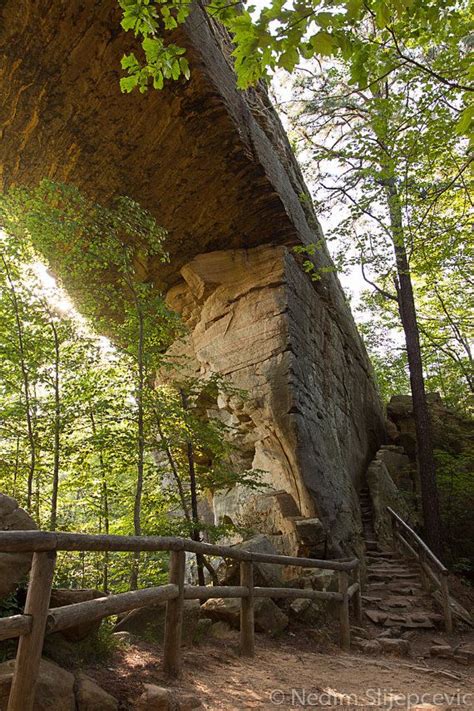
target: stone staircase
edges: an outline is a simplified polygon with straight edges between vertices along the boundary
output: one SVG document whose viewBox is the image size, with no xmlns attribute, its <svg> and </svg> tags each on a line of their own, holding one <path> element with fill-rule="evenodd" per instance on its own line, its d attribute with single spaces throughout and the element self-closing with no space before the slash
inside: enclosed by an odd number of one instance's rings
<svg viewBox="0 0 474 711">
<path fill-rule="evenodd" d="M 371 624 L 384 628 L 382 636 L 395 637 L 408 630 L 436 628 L 443 618 L 434 608 L 435 604 L 433 598 L 423 587 L 419 566 L 391 548 L 381 545 L 376 539 L 373 522 L 373 514 L 369 489 L 365 486 L 360 493 L 360 500 L 366 551 L 367 574 L 363 597 L 365 616 Z"/>
</svg>

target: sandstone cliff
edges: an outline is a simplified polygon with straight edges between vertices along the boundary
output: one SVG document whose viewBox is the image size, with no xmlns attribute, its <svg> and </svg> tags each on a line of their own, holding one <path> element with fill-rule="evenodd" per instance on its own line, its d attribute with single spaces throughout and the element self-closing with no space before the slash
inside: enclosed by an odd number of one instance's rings
<svg viewBox="0 0 474 711">
<path fill-rule="evenodd" d="M 251 394 L 240 412 L 224 396 L 219 404 L 221 415 L 239 423 L 248 462 L 267 470 L 270 485 L 293 496 L 297 518 L 319 516 L 330 533 L 336 552 L 353 547 L 361 524 L 354 487 L 380 441 L 384 425 L 367 357 L 336 276 L 328 272 L 316 283 L 305 274 L 291 248 L 295 244 L 319 243 L 322 236 L 316 219 L 304 198 L 307 191 L 283 130 L 262 86 L 247 92 L 238 92 L 228 55 L 229 40 L 223 31 L 196 7 L 178 39 L 189 48 L 192 81 L 168 84 L 163 92 L 122 96 L 118 84 L 121 57 L 134 41 L 120 30 L 116 0 L 40 3 L 30 0 L 4 0 L 0 5 L 0 136 L 1 185 L 32 184 L 44 177 L 71 182 L 101 201 L 122 193 L 139 200 L 169 232 L 170 264 L 152 263 L 146 274 L 184 317 L 190 328 L 186 349 L 201 374 L 218 371 Z M 215 501 L 216 515 L 237 508 L 236 500 Z M 331 265 L 325 246 L 317 250 L 316 266 Z M 67 274 L 61 274 L 67 286 L 74 290 Z"/>
</svg>

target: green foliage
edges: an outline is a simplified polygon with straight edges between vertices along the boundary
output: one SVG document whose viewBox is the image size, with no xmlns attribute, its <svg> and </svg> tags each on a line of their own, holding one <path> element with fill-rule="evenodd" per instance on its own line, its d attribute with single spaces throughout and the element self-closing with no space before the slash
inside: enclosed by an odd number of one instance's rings
<svg viewBox="0 0 474 711">
<path fill-rule="evenodd" d="M 298 255 L 302 255 L 302 267 L 305 272 L 309 274 L 312 281 L 316 282 L 320 281 L 325 274 L 332 273 L 336 271 L 335 265 L 323 266 L 319 264 L 318 254 L 321 252 L 326 253 L 326 247 L 324 239 L 320 239 L 317 243 L 306 245 L 297 246 L 293 247 L 293 252 Z"/>
<path fill-rule="evenodd" d="M 141 37 L 141 48 L 143 55 L 143 62 L 139 61 L 133 52 L 123 57 L 121 61 L 122 68 L 127 74 L 119 81 L 122 91 L 128 93 L 137 87 L 141 93 L 146 92 L 150 84 L 156 89 L 163 89 L 165 79 L 178 80 L 181 76 L 188 80 L 190 75 L 188 60 L 184 57 L 185 49 L 172 43 L 166 43 L 159 33 L 173 30 L 185 21 L 190 11 L 190 3 L 173 2 L 168 0 L 153 2 L 146 0 L 118 0 L 123 14 L 121 24 L 123 29 L 134 33 L 136 37 Z"/>
<path fill-rule="evenodd" d="M 474 528 L 472 514 L 474 503 L 474 451 L 472 447 L 466 450 L 455 452 L 442 449 L 436 450 L 437 470 L 437 477 L 440 494 L 441 511 L 443 520 L 443 530 L 445 543 L 453 559 L 460 564 L 464 560 L 474 560 Z"/>
<path fill-rule="evenodd" d="M 157 448 L 166 475 L 168 471 L 168 486 L 164 485 L 164 493 L 168 498 L 170 509 L 185 513 L 185 518 L 174 522 L 180 527 L 175 533 L 188 536 L 196 529 L 205 534 L 207 538 L 215 540 L 234 531 L 220 522 L 212 523 L 193 520 L 192 503 L 192 489 L 190 477 L 190 457 L 191 453 L 195 479 L 195 494 L 202 500 L 219 493 L 228 492 L 238 485 L 250 491 L 262 488 L 261 480 L 263 472 L 254 469 L 244 470 L 233 461 L 233 455 L 238 453 L 235 429 L 224 423 L 217 415 L 217 398 L 220 392 L 244 399 L 245 394 L 229 385 L 221 377 L 214 375 L 209 380 L 179 378 L 172 383 L 156 387 L 152 396 L 152 406 L 158 431 Z"/>
<path fill-rule="evenodd" d="M 360 310 L 363 332 L 385 400 L 396 392 L 406 392 L 409 384 L 400 320 L 399 293 L 400 273 L 394 248 L 406 251 L 416 304 L 425 378 L 428 389 L 439 390 L 447 403 L 466 411 L 472 406 L 473 387 L 471 342 L 473 321 L 469 306 L 472 299 L 470 268 L 473 258 L 470 221 L 471 158 L 466 140 L 460 137 L 456 129 L 462 103 L 462 91 L 443 86 L 408 63 L 402 64 L 365 92 L 352 86 L 350 68 L 346 63 L 331 60 L 323 74 L 309 70 L 298 79 L 295 107 L 290 117 L 304 157 L 307 174 L 317 190 L 317 207 L 333 224 L 328 236 L 336 251 L 335 256 L 338 269 L 350 274 L 359 269 L 370 288 L 363 297 Z M 373 67 L 383 76 L 386 51 L 381 47 L 378 54 L 372 53 Z M 431 50 L 450 67 L 450 49 L 441 46 Z M 396 194 L 396 207 L 401 217 L 400 229 L 394 231 L 392 194 Z"/>
<path fill-rule="evenodd" d="M 0 242 L 0 490 L 18 499 L 33 515 L 40 527 L 91 533 L 203 536 L 212 541 L 229 534 L 229 527 L 220 522 L 196 520 L 192 510 L 191 458 L 193 463 L 194 493 L 203 499 L 241 484 L 250 489 L 258 487 L 260 472 L 244 470 L 234 456 L 236 449 L 229 441 L 235 433 L 218 419 L 217 400 L 220 392 L 242 399 L 246 396 L 215 375 L 205 382 L 184 377 L 181 362 L 173 362 L 166 353 L 169 344 L 184 332 L 178 316 L 168 310 L 151 277 L 156 260 L 165 260 L 164 243 L 166 235 L 150 214 L 128 198 L 118 198 L 107 208 L 95 203 L 74 188 L 45 181 L 32 190 L 15 189 L 0 198 L 0 225 L 5 229 Z M 92 553 L 59 555 L 55 582 L 66 587 L 92 587 L 122 591 L 130 588 L 130 570 L 138 572 L 135 557 L 127 554 Z M 65 276 L 83 316 L 73 309 L 61 287 L 51 286 L 48 293 L 38 275 L 38 252 Z M 140 585 L 163 583 L 167 573 L 168 555 L 148 552 L 140 557 Z M 107 342 L 99 333 L 112 335 L 115 346 Z M 158 372 L 162 385 L 154 383 Z"/>
<path fill-rule="evenodd" d="M 469 54 L 470 33 L 472 29 L 469 3 L 416 0 L 341 0 L 297 0 L 269 0 L 257 11 L 255 6 L 247 6 L 222 0 L 214 0 L 206 5 L 207 13 L 219 19 L 231 34 L 234 45 L 233 57 L 239 87 L 246 88 L 262 78 L 267 79 L 278 67 L 291 73 L 301 60 L 332 58 L 345 62 L 353 85 L 365 90 L 382 77 L 388 76 L 402 64 L 414 68 L 434 82 L 463 92 L 464 110 L 457 123 L 457 131 L 462 134 L 468 133 L 472 124 L 472 70 Z M 138 59 L 133 52 L 122 59 L 122 67 L 129 75 L 121 80 L 122 91 L 130 91 L 136 87 L 145 92 L 151 80 L 155 88 L 161 89 L 165 79 L 189 78 L 189 67 L 183 55 L 184 50 L 171 43 L 166 44 L 166 33 L 186 21 L 191 5 L 177 2 L 144 0 L 118 0 L 123 12 L 122 27 L 142 39 L 142 58 Z M 444 47 L 443 58 L 437 50 L 440 46 Z"/>
</svg>

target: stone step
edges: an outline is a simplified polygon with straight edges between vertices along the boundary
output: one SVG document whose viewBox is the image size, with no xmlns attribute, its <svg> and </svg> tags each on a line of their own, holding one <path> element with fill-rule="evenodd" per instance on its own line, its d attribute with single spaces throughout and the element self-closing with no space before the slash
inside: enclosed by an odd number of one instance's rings
<svg viewBox="0 0 474 711">
<path fill-rule="evenodd" d="M 395 587 L 395 591 L 403 595 L 409 595 L 413 596 L 420 595 L 423 591 L 422 584 L 412 584 L 405 587 Z"/>
<path fill-rule="evenodd" d="M 383 551 L 376 551 L 370 552 L 367 557 L 374 558 L 382 558 L 393 559 L 404 560 L 397 552 L 389 550 Z"/>
<path fill-rule="evenodd" d="M 392 565 L 393 564 L 403 564 L 404 560 L 401 558 L 390 557 L 385 554 L 383 554 L 376 556 L 371 553 L 366 556 L 366 561 L 369 565 L 378 564 Z"/>
<path fill-rule="evenodd" d="M 378 596 L 366 595 L 362 595 L 362 600 L 367 603 L 377 604 L 377 603 L 382 601 L 383 597 Z"/>
<path fill-rule="evenodd" d="M 369 568 L 368 575 L 368 580 L 371 581 L 386 580 L 388 577 L 393 583 L 395 580 L 404 582 L 409 581 L 417 581 L 419 578 L 418 574 L 407 571 L 401 571 L 399 572 L 395 571 L 389 572 L 385 571 L 377 572 L 372 572 Z"/>
<path fill-rule="evenodd" d="M 370 571 L 379 572 L 383 572 L 388 574 L 399 571 L 403 572 L 407 572 L 417 574 L 419 570 L 401 561 L 390 561 L 387 563 L 380 559 L 369 566 Z"/>
<path fill-rule="evenodd" d="M 387 578 L 387 579 L 395 577 L 400 578 L 408 578 L 419 579 L 419 575 L 417 571 L 411 571 L 410 569 L 399 567 L 401 568 L 395 568 L 395 567 L 391 570 L 376 568 L 371 567 L 373 566 L 368 566 L 367 569 L 368 576 L 376 577 L 381 578 Z"/>
<path fill-rule="evenodd" d="M 386 597 L 379 599 L 381 605 L 380 609 L 412 609 L 418 600 L 418 598 L 413 596 L 405 596 L 394 595 Z"/>
<path fill-rule="evenodd" d="M 374 592 L 375 593 L 386 592 L 396 594 L 408 595 L 412 596 L 421 594 L 422 589 L 422 585 L 412 584 L 408 586 L 393 586 L 388 582 L 379 582 L 377 583 L 370 583 L 366 585 L 365 590 L 370 593 Z"/>
<path fill-rule="evenodd" d="M 383 611 L 378 609 L 366 609 L 364 612 L 368 619 L 374 623 L 386 627 L 393 627 L 409 629 L 414 629 L 418 628 L 431 629 L 442 619 L 442 616 L 428 611 L 413 611 L 409 613 L 401 614 L 396 614 L 392 612 Z"/>
</svg>

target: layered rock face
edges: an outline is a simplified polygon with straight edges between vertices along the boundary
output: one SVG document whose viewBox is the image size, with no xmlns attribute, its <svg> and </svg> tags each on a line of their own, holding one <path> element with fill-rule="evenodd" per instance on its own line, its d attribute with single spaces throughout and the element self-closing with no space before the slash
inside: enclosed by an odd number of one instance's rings
<svg viewBox="0 0 474 711">
<path fill-rule="evenodd" d="M 183 315 L 190 331 L 184 345 L 179 344 L 176 349 L 186 353 L 196 372 L 204 376 L 213 372 L 222 373 L 234 386 L 246 392 L 247 398 L 221 395 L 217 404 L 220 417 L 236 430 L 241 448 L 242 465 L 267 471 L 266 482 L 274 490 L 282 490 L 290 495 L 286 512 L 276 511 L 281 502 L 266 495 L 253 504 L 254 520 L 244 520 L 252 513 L 249 496 L 238 490 L 214 500 L 215 518 L 225 515 L 236 521 L 249 523 L 275 536 L 284 535 L 283 548 L 287 553 L 293 525 L 296 535 L 300 518 L 320 517 L 330 533 L 334 553 L 350 548 L 352 539 L 359 528 L 358 506 L 354 488 L 380 433 L 376 402 L 370 374 L 359 341 L 348 342 L 335 316 L 329 311 L 310 278 L 302 270 L 295 255 L 286 247 L 268 245 L 248 250 L 228 250 L 199 255 L 181 270 L 183 280 L 168 292 L 168 303 Z M 270 503 L 267 511 L 261 499 Z"/>
<path fill-rule="evenodd" d="M 140 201 L 168 231 L 169 265 L 157 260 L 143 266 L 143 278 L 154 283 L 182 315 L 191 330 L 185 346 L 198 374 L 221 373 L 249 394 L 245 403 L 223 394 L 216 406 L 221 416 L 237 427 L 242 448 L 240 465 L 264 468 L 271 490 L 289 495 L 293 503 L 283 511 L 276 496 L 273 517 L 257 506 L 258 528 L 273 527 L 273 535 L 296 535 L 297 519 L 319 517 L 330 535 L 335 554 L 351 548 L 361 526 L 354 487 L 382 438 L 383 418 L 366 355 L 338 281 L 330 261 L 304 182 L 282 127 L 263 86 L 239 93 L 229 58 L 229 37 L 197 5 L 175 40 L 188 48 L 192 74 L 191 82 L 169 82 L 164 91 L 122 96 L 118 84 L 121 56 L 136 46 L 133 37 L 120 31 L 120 11 L 115 0 L 43 3 L 32 0 L 5 0 L 0 5 L 0 179 L 4 189 L 13 184 L 33 184 L 44 177 L 72 183 L 101 202 L 121 193 Z M 325 267 L 320 280 L 313 282 L 300 266 L 291 246 L 317 244 L 315 267 Z M 237 491 L 214 502 L 215 516 L 240 514 L 245 493 Z M 52 261 L 67 287 L 74 293 L 74 282 Z"/>
</svg>

